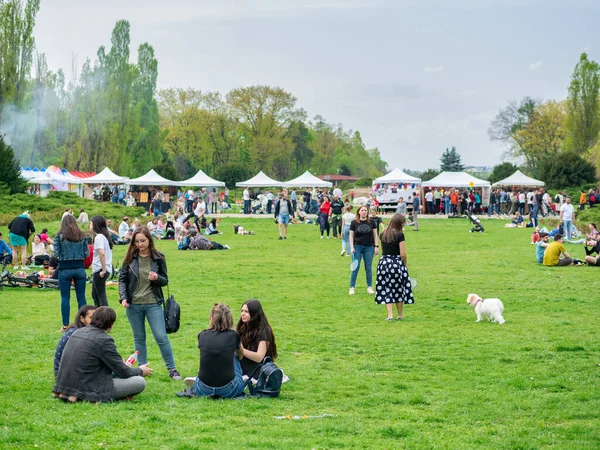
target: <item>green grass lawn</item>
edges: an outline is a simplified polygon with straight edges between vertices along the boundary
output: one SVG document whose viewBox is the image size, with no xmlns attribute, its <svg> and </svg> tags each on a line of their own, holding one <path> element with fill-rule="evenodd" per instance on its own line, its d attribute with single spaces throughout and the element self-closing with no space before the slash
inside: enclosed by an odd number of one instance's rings
<svg viewBox="0 0 600 450">
<path fill-rule="evenodd" d="M 386 311 L 367 294 L 363 268 L 359 274 L 356 296 L 348 296 L 350 258 L 340 256 L 340 241 L 321 239 L 314 225 L 293 225 L 288 241 L 279 241 L 273 220 L 239 220 L 254 236 L 233 236 L 231 218 L 221 224 L 225 234 L 214 239 L 233 248 L 228 251 L 178 252 L 173 241 L 158 242 L 158 248 L 166 254 L 171 288 L 182 307 L 181 331 L 170 336 L 179 370 L 183 376 L 195 376 L 198 366 L 197 334 L 208 325 L 209 308 L 216 302 L 226 302 L 237 313 L 245 299 L 260 299 L 276 334 L 280 357 L 277 362 L 291 378 L 277 399 L 217 400 L 176 398 L 184 383 L 170 380 L 154 340 L 148 339 L 150 365 L 155 369 L 145 391 L 130 402 L 68 405 L 51 397 L 53 382 L 52 362 L 60 325 L 60 303 L 58 291 L 6 288 L 0 292 L 0 447 L 5 448 L 279 448 L 578 448 L 600 448 L 600 411 L 598 321 L 598 268 L 586 267 L 546 268 L 536 264 L 529 229 L 505 229 L 501 220 L 484 221 L 485 234 L 469 234 L 470 224 L 465 220 L 421 220 L 420 232 L 406 232 L 409 273 L 418 280 L 414 305 L 405 305 L 403 322 L 385 322 Z M 506 324 L 479 323 L 465 299 L 470 292 L 503 299 Z M 112 334 L 123 357 L 133 352 L 133 338 L 115 286 L 108 288 L 109 301 L 119 316 Z M 583 247 L 566 244 L 571 255 L 583 258 Z M 323 414 L 332 416 L 279 420 L 276 416 L 318 416 Z M 121 262 L 125 248 L 115 249 L 115 260 Z M 91 303 L 91 284 L 86 294 Z"/>
</svg>

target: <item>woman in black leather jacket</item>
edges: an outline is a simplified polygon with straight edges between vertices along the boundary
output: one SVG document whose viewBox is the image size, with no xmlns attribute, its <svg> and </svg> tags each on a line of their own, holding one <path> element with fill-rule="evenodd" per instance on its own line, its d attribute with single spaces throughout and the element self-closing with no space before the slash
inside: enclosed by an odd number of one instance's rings
<svg viewBox="0 0 600 450">
<path fill-rule="evenodd" d="M 167 268 L 166 261 L 163 254 L 156 250 L 153 239 L 147 227 L 138 227 L 133 233 L 129 247 L 125 256 L 119 278 L 119 288 L 120 302 L 126 309 L 126 313 L 132 329 L 135 348 L 139 352 L 138 363 L 143 365 L 148 363 L 146 340 L 145 320 L 149 324 L 171 378 L 178 380 L 182 379 L 177 370 L 171 345 L 167 335 L 163 310 L 161 305 L 164 300 L 162 288 L 168 284 Z"/>
</svg>

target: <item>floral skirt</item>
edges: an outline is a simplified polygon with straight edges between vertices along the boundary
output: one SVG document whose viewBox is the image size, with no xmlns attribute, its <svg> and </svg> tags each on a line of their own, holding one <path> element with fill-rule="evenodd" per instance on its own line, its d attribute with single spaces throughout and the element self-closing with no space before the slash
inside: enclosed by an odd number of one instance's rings
<svg viewBox="0 0 600 450">
<path fill-rule="evenodd" d="M 379 261 L 377 268 L 377 272 L 375 302 L 378 304 L 386 304 L 402 302 L 406 304 L 413 304 L 414 300 L 411 283 L 407 269 L 403 263 L 400 256 L 392 255 L 383 255 Z"/>
</svg>

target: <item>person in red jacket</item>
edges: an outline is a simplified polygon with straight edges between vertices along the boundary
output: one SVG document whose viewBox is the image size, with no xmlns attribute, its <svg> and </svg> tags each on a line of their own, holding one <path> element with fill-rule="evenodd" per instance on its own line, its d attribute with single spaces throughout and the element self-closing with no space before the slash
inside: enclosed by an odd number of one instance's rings
<svg viewBox="0 0 600 450">
<path fill-rule="evenodd" d="M 321 238 L 322 240 L 324 237 L 324 231 L 328 232 L 327 233 L 327 240 L 330 236 L 330 226 L 329 219 L 331 208 L 331 204 L 328 196 L 324 196 L 323 201 L 319 208 L 319 222 L 320 226 Z"/>
</svg>

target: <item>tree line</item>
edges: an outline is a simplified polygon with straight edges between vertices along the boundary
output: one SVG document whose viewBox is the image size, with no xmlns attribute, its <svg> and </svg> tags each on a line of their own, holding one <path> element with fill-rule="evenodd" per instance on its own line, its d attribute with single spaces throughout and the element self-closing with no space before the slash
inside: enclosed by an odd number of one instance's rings
<svg viewBox="0 0 600 450">
<path fill-rule="evenodd" d="M 387 166 L 377 148 L 367 149 L 358 131 L 344 130 L 343 126 L 327 123 L 320 115 L 308 121 L 306 112 L 297 105 L 297 97 L 281 88 L 268 86 L 252 86 L 234 89 L 225 94 L 194 89 L 171 88 L 157 91 L 158 63 L 152 46 L 147 43 L 138 46 L 136 63 L 130 61 L 130 23 L 125 20 L 118 21 L 113 29 L 109 47 L 100 46 L 94 59 L 87 58 L 79 69 L 73 61 L 72 75 L 69 80 L 63 69 L 49 71 L 46 55 L 36 52 L 33 31 L 41 0 L 0 0 L 0 136 L 11 146 L 22 165 L 39 166 L 57 165 L 71 170 L 98 171 L 107 166 L 119 174 L 132 177 L 141 175 L 153 168 L 165 177 L 177 180 L 188 178 L 201 169 L 210 175 L 231 183 L 248 177 L 260 170 L 275 178 L 288 179 L 309 170 L 316 174 L 330 173 L 372 178 L 386 172 Z"/>
<path fill-rule="evenodd" d="M 510 101 L 506 107 L 501 109 L 491 124 L 488 131 L 491 140 L 505 144 L 508 150 L 507 155 L 519 163 L 523 171 L 529 175 L 542 180 L 551 187 L 578 186 L 587 183 L 594 183 L 600 175 L 600 65 L 583 52 L 573 71 L 566 99 L 561 101 L 536 99 L 527 96 L 518 102 Z"/>
</svg>

